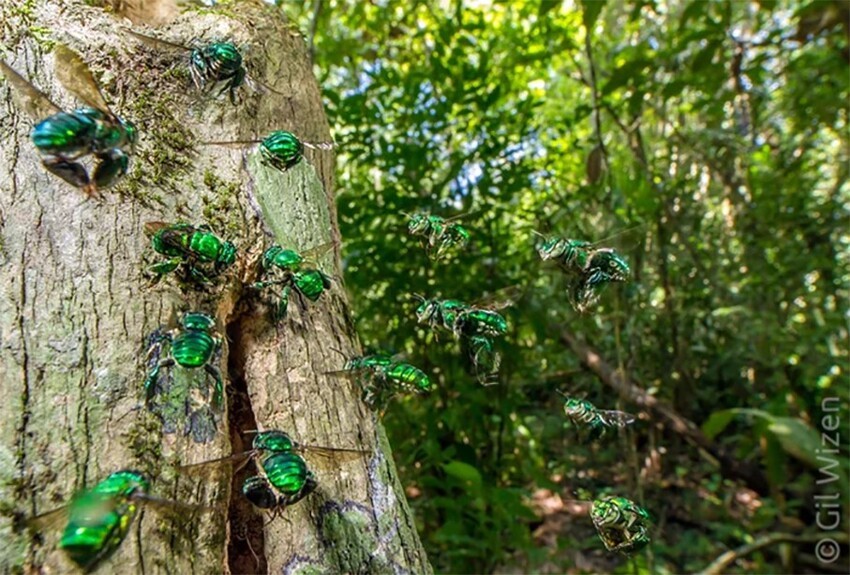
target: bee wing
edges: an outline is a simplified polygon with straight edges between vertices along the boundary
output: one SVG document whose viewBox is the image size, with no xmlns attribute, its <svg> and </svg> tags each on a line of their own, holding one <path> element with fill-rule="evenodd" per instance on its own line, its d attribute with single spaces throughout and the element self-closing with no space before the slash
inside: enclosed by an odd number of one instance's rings
<svg viewBox="0 0 850 575">
<path fill-rule="evenodd" d="M 479 210 L 475 210 L 456 215 L 449 218 L 444 218 L 444 222 L 450 222 L 454 221 L 468 218 L 484 211 L 480 209 Z"/>
<path fill-rule="evenodd" d="M 372 451 L 349 448 L 333 448 L 321 446 L 307 445 L 298 444 L 295 449 L 296 452 L 302 452 L 330 459 L 345 461 L 357 459 L 361 457 L 365 454 L 371 453 Z"/>
<path fill-rule="evenodd" d="M 319 257 L 332 249 L 335 245 L 335 241 L 331 241 L 315 246 L 305 251 L 301 252 L 302 257 L 306 260 L 307 259 L 314 259 Z"/>
<path fill-rule="evenodd" d="M 193 49 L 186 46 L 176 43 L 146 35 L 145 35 L 125 27 L 124 31 L 133 36 L 139 40 L 151 46 L 163 46 L 177 49 L 189 52 Z"/>
<path fill-rule="evenodd" d="M 184 228 L 180 229 L 168 230 L 162 233 L 159 240 L 188 257 L 196 257 L 197 254 L 186 248 L 182 240 L 186 233 L 193 233 L 195 229 Z M 150 222 L 144 226 L 147 234 L 148 226 L 152 224 L 150 229 L 154 230 L 149 234 L 152 235 L 163 229 L 159 227 L 163 222 Z M 167 226 L 174 224 L 164 224 Z"/>
<path fill-rule="evenodd" d="M 162 498 L 146 494 L 137 494 L 134 498 L 153 508 L 159 512 L 167 514 L 178 514 L 182 517 L 185 517 L 184 513 L 189 512 L 205 512 L 213 510 L 214 507 L 196 504 L 190 504 L 169 499 Z"/>
<path fill-rule="evenodd" d="M 629 413 L 613 410 L 597 410 L 597 413 L 601 418 L 605 424 L 618 427 L 623 427 L 635 421 L 635 417 Z"/>
<path fill-rule="evenodd" d="M 13 87 L 21 102 L 21 107 L 31 116 L 35 119 L 40 120 L 54 114 L 58 113 L 62 110 L 55 104 L 42 92 L 25 79 L 6 63 L 4 60 L 0 59 L 0 69 L 8 82 Z"/>
<path fill-rule="evenodd" d="M 34 531 L 42 531 L 51 530 L 58 525 L 67 521 L 69 513 L 69 506 L 67 504 L 57 508 L 37 515 L 26 520 L 26 525 Z"/>
<path fill-rule="evenodd" d="M 482 309 L 486 309 L 496 311 L 510 307 L 525 295 L 526 288 L 520 285 L 515 285 L 499 289 L 495 292 L 472 303 L 472 306 Z"/>
<path fill-rule="evenodd" d="M 323 374 L 337 377 L 354 378 L 359 374 L 366 370 L 366 368 L 361 368 L 363 369 L 351 370 L 344 369 L 325 372 Z"/>
<path fill-rule="evenodd" d="M 88 66 L 79 54 L 63 44 L 57 44 L 54 49 L 55 61 L 55 74 L 60 83 L 70 92 L 88 105 L 114 117 L 114 115 L 109 108 L 101 91 Z"/>
<path fill-rule="evenodd" d="M 158 221 L 153 221 L 144 223 L 144 230 L 146 234 L 150 236 L 155 235 L 159 231 L 169 225 L 171 225 L 166 222 Z"/>
<path fill-rule="evenodd" d="M 192 464 L 184 465 L 177 468 L 179 472 L 188 473 L 203 473 L 210 472 L 222 466 L 226 463 L 230 463 L 241 462 L 257 454 L 257 450 L 250 450 L 214 459 Z"/>
</svg>

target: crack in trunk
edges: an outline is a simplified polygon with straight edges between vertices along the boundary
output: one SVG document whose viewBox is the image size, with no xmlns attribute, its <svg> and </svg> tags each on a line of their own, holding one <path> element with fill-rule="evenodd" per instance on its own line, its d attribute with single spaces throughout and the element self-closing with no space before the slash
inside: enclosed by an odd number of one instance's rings
<svg viewBox="0 0 850 575">
<path fill-rule="evenodd" d="M 231 445 L 234 453 L 249 450 L 251 437 L 244 434 L 258 429 L 245 378 L 245 363 L 249 330 L 248 325 L 255 320 L 248 314 L 249 304 L 243 299 L 237 303 L 234 314 L 225 329 L 229 348 L 227 367 L 230 384 L 228 388 L 228 417 Z M 227 562 L 230 573 L 265 573 L 268 569 L 265 553 L 264 522 L 262 515 L 258 514 L 250 503 L 242 494 L 241 487 L 246 477 L 255 471 L 254 463 L 250 463 L 233 473 L 227 520 L 228 529 Z"/>
</svg>

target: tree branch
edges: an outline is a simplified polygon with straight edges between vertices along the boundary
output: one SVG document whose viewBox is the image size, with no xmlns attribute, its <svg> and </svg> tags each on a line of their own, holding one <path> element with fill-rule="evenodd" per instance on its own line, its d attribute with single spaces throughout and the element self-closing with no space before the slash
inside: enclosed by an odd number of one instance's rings
<svg viewBox="0 0 850 575">
<path fill-rule="evenodd" d="M 788 533 L 773 533 L 760 538 L 751 543 L 723 553 L 702 571 L 697 575 L 718 575 L 722 573 L 737 560 L 760 549 L 780 543 L 792 543 L 799 544 L 814 543 L 829 538 L 839 543 L 846 544 L 850 542 L 850 538 L 846 533 L 836 532 L 821 532 L 796 535 Z"/>
</svg>

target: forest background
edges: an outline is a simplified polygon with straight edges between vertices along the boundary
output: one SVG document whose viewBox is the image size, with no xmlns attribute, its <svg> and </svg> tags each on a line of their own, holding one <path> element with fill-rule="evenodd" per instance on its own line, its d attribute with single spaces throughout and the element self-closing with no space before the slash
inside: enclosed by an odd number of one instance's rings
<svg viewBox="0 0 850 575">
<path fill-rule="evenodd" d="M 726 572 L 847 572 L 847 545 L 834 563 L 824 561 L 815 497 L 841 493 L 841 530 L 847 530 L 848 382 L 848 257 L 850 202 L 847 126 L 850 78 L 850 3 L 838 1 L 486 1 L 280 1 L 286 15 L 308 36 L 338 151 L 338 210 L 344 245 L 345 277 L 363 346 L 402 354 L 434 376 L 438 392 L 396 401 L 383 417 L 422 539 L 437 572 L 695 572 L 729 550 L 754 543 Z M 436 340 L 415 322 L 413 293 L 475 301 L 507 287 L 515 294 L 498 385 L 484 388 L 468 375 L 451 338 Z M 633 269 L 630 283 L 608 291 L 595 309 L 581 316 L 570 307 L 558 270 L 541 265 L 534 250 L 536 232 L 600 242 L 623 253 Z M 608 494 L 626 496 L 646 506 L 655 518 L 650 549 L 631 558 L 608 555 L 594 534 L 583 500 Z M 461 220 L 473 232 L 470 248 L 439 262 L 429 261 L 417 241 L 406 234 L 406 214 L 421 210 Z M 584 445 L 566 420 L 557 390 L 639 417 L 627 430 Z M 828 458 L 822 432 L 836 420 L 841 452 Z"/>
</svg>

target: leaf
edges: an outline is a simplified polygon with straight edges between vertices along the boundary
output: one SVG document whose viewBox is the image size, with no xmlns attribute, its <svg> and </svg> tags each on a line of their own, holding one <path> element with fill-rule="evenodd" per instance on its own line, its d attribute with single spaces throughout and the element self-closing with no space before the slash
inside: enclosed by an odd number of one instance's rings
<svg viewBox="0 0 850 575">
<path fill-rule="evenodd" d="M 480 487 L 482 483 L 482 477 L 479 471 L 473 466 L 458 460 L 455 460 L 443 465 L 444 471 L 449 475 L 468 483 L 475 487 Z"/>
<path fill-rule="evenodd" d="M 725 429 L 734 418 L 737 410 L 731 409 L 714 412 L 702 426 L 703 433 L 710 439 L 712 439 Z"/>
<path fill-rule="evenodd" d="M 820 466 L 817 456 L 817 451 L 820 447 L 820 437 L 816 431 L 800 419 L 790 417 L 776 416 L 763 410 L 746 408 L 737 408 L 714 413 L 703 426 L 704 432 L 707 428 L 715 434 L 721 432 L 735 415 L 743 414 L 752 416 L 763 420 L 766 425 L 766 429 L 779 443 L 785 452 L 815 469 Z M 713 427 L 717 428 L 715 432 Z M 716 417 L 716 421 L 712 422 Z"/>
<path fill-rule="evenodd" d="M 598 145 L 590 152 L 587 159 L 586 170 L 587 178 L 590 184 L 594 184 L 598 182 L 602 174 L 604 161 L 602 147 Z"/>
<path fill-rule="evenodd" d="M 549 12 L 556 8 L 561 4 L 560 0 L 541 0 L 541 2 L 538 11 L 538 17 L 543 17 Z"/>
<path fill-rule="evenodd" d="M 820 439 L 816 431 L 807 425 L 801 420 L 789 417 L 775 417 L 770 415 L 768 429 L 778 441 L 786 453 L 809 465 L 814 469 L 818 468 L 820 464 L 817 458 L 817 451 L 820 447 Z"/>
<path fill-rule="evenodd" d="M 583 23 L 585 28 L 589 33 L 596 21 L 601 11 L 605 4 L 606 0 L 582 0 L 583 12 Z"/>
</svg>

